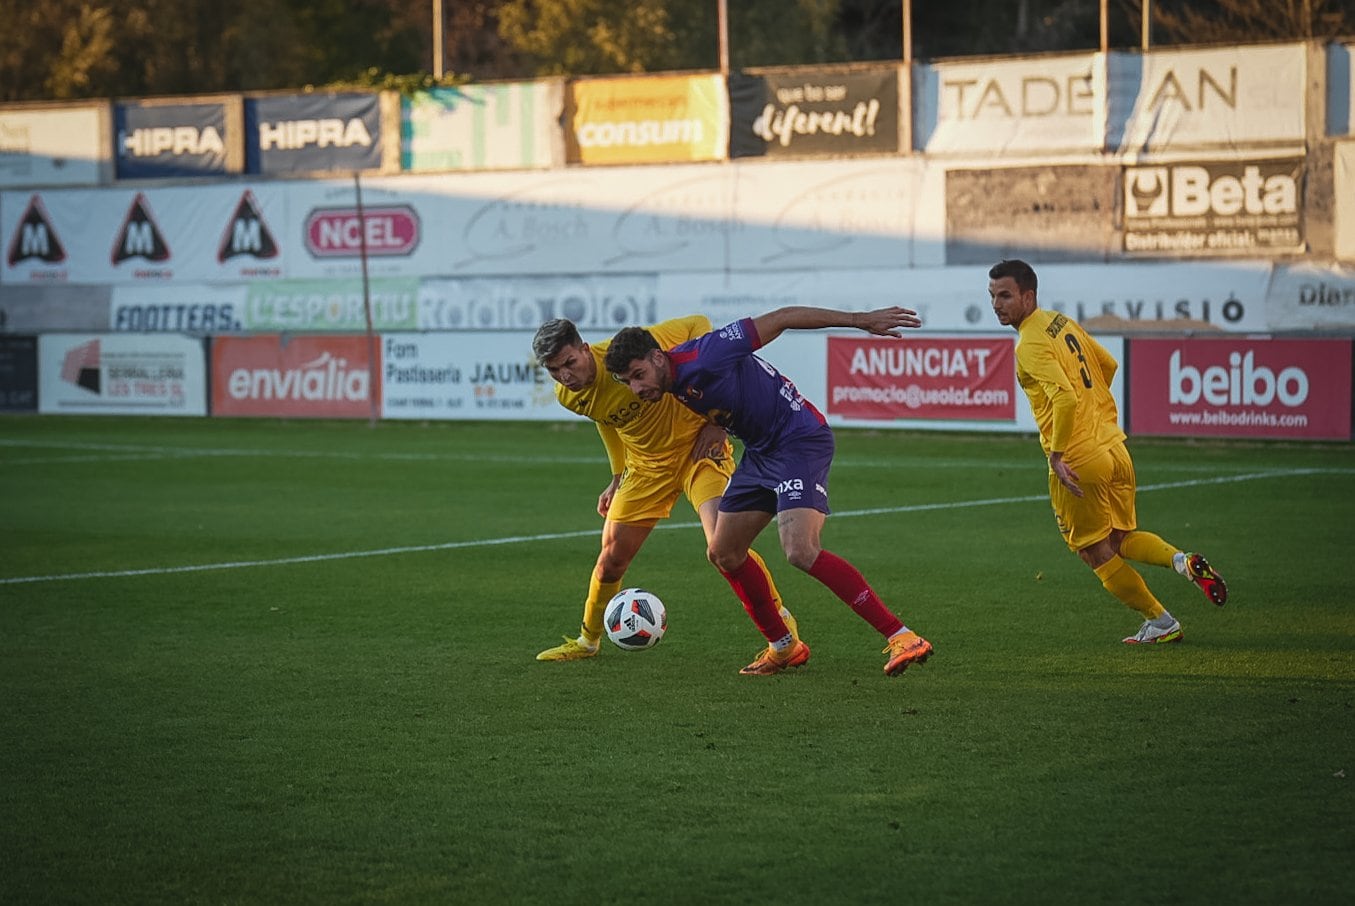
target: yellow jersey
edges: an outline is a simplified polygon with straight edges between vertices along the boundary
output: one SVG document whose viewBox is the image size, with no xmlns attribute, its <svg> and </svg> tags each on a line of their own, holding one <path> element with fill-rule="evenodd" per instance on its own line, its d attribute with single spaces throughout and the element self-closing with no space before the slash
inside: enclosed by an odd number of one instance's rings
<svg viewBox="0 0 1355 906">
<path fill-rule="evenodd" d="M 651 403 L 641 400 L 625 384 L 615 380 L 602 363 L 611 340 L 588 344 L 598 370 L 591 385 L 576 392 L 556 383 L 556 397 L 564 407 L 595 422 L 605 445 L 613 474 L 618 475 L 628 468 L 634 472 L 664 474 L 680 472 L 688 463 L 696 436 L 706 423 L 705 419 L 684 406 L 671 394 L 664 393 L 658 402 Z M 707 317 L 695 315 L 663 322 L 648 329 L 663 350 L 711 332 L 712 324 Z M 728 448 L 726 455 L 732 455 L 732 448 Z"/>
<path fill-rule="evenodd" d="M 1110 383 L 1118 367 L 1114 358 L 1075 321 L 1063 314 L 1037 308 L 1019 324 L 1016 354 L 1017 379 L 1029 399 L 1045 453 L 1062 452 L 1069 463 L 1074 464 L 1124 441 L 1126 436 L 1119 426 L 1117 407 L 1110 390 Z"/>
</svg>

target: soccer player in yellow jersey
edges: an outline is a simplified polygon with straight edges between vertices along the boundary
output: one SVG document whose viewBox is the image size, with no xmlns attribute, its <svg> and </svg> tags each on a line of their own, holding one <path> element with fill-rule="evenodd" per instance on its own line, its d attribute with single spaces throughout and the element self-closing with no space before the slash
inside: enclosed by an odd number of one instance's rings
<svg viewBox="0 0 1355 906">
<path fill-rule="evenodd" d="M 685 494 L 700 518 L 708 544 L 713 534 L 720 497 L 734 469 L 732 450 L 725 431 L 685 407 L 669 394 L 654 402 L 641 401 L 625 384 L 614 381 L 601 365 L 610 342 L 584 343 L 575 325 L 564 318 L 544 322 L 533 338 L 533 354 L 556 382 L 556 398 L 567 409 L 594 421 L 604 444 L 613 476 L 598 498 L 597 512 L 604 517 L 601 548 L 588 588 L 580 634 L 538 654 L 537 660 L 560 661 L 588 658 L 598 654 L 606 603 L 621 589 L 623 575 L 658 521 L 668 516 L 678 496 Z M 650 329 L 665 349 L 707 333 L 713 326 L 703 315 L 662 322 Z M 777 608 L 798 640 L 798 629 L 772 583 Z M 772 579 L 759 555 L 749 552 L 770 584 Z"/>
<path fill-rule="evenodd" d="M 1139 631 L 1123 640 L 1127 644 L 1175 642 L 1183 636 L 1181 626 L 1153 595 L 1138 572 L 1126 560 L 1173 569 L 1192 580 L 1216 606 L 1227 601 L 1227 585 L 1202 554 L 1182 552 L 1153 533 L 1136 530 L 1136 478 L 1109 384 L 1119 366 L 1109 352 L 1070 317 L 1038 308 L 1036 274 L 1028 263 L 1016 259 L 1001 261 L 989 270 L 989 293 L 998 321 L 1019 331 L 1016 359 L 1017 379 L 1029 399 L 1049 465 L 1050 498 L 1058 526 L 1066 542 L 1096 574 L 1107 591 L 1145 619 Z"/>
</svg>

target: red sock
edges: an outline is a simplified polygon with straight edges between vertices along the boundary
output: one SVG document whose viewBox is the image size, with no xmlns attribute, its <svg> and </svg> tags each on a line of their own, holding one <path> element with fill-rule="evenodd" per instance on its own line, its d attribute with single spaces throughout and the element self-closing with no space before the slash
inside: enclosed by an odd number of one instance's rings
<svg viewBox="0 0 1355 906">
<path fill-rule="evenodd" d="M 747 558 L 741 566 L 730 572 L 721 571 L 759 630 L 770 643 L 777 642 L 789 635 L 789 630 L 780 614 L 763 571 L 752 558 Z"/>
<path fill-rule="evenodd" d="M 846 560 L 826 550 L 822 550 L 807 572 L 827 587 L 858 614 L 887 638 L 900 630 L 904 625 L 883 603 L 859 571 Z"/>
</svg>

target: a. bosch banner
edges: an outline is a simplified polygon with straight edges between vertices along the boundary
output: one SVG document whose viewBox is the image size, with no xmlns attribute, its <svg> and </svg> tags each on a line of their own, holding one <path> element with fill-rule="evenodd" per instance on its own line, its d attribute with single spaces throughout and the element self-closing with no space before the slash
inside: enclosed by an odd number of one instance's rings
<svg viewBox="0 0 1355 906">
<path fill-rule="evenodd" d="M 851 418 L 890 420 L 904 419 L 1013 420 L 1015 416 L 1014 342 L 1007 338 L 961 338 L 939 337 L 888 339 L 829 336 L 828 341 L 828 414 Z"/>
<path fill-rule="evenodd" d="M 1348 440 L 1351 435 L 1351 340 L 1203 339 L 1142 339 L 1130 343 L 1130 432 L 1136 434 Z"/>
<path fill-rule="evenodd" d="M 215 339 L 212 345 L 212 414 L 220 416 L 260 416 L 343 418 L 370 417 L 373 397 L 380 398 L 380 373 L 373 388 L 370 367 L 369 339 L 365 336 L 299 336 L 261 335 L 250 337 L 227 337 Z"/>
<path fill-rule="evenodd" d="M 118 179 L 136 179 L 169 177 L 222 176 L 226 171 L 226 144 L 225 107 L 223 103 L 200 104 L 154 104 L 120 103 L 114 109 L 116 174 Z"/>
<path fill-rule="evenodd" d="M 379 169 L 382 161 L 382 141 L 379 96 L 374 93 L 332 93 L 253 98 L 245 100 L 246 163 L 248 172 L 271 175 L 373 170 Z"/>
<path fill-rule="evenodd" d="M 727 97 L 721 77 L 713 75 L 647 77 L 581 79 L 570 83 L 572 119 L 567 136 L 568 161 L 589 164 L 651 163 L 722 160 L 728 151 L 728 122 Z"/>
<path fill-rule="evenodd" d="M 898 67 L 847 73 L 805 71 L 795 74 L 734 74 L 730 80 L 731 132 L 730 157 L 753 156 L 778 157 L 833 154 L 892 153 L 899 149 L 899 112 Z"/>
<path fill-rule="evenodd" d="M 1305 164 L 1301 157 L 1270 160 L 1223 160 L 1124 167 L 1124 251 L 1155 256 L 1174 255 L 1266 254 L 1304 249 L 1301 198 Z"/>
</svg>

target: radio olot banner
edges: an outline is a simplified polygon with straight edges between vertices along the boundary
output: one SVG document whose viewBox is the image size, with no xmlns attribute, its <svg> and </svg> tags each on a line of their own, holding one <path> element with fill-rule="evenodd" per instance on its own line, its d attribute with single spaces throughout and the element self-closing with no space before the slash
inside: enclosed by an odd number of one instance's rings
<svg viewBox="0 0 1355 906">
<path fill-rule="evenodd" d="M 1128 373 L 1131 380 L 1129 430 L 1134 434 L 1348 440 L 1351 434 L 1351 340 L 1210 339 L 1144 339 L 1131 342 Z"/>
<path fill-rule="evenodd" d="M 382 160 L 382 141 L 379 95 L 374 93 L 313 94 L 245 99 L 246 167 L 248 172 L 271 175 L 375 170 L 380 168 Z"/>
<path fill-rule="evenodd" d="M 262 335 L 249 337 L 219 337 L 212 342 L 212 414 L 219 416 L 250 416 L 359 418 L 371 417 L 373 399 L 381 394 L 379 370 L 373 386 L 369 337 L 363 336 L 301 336 Z"/>
<path fill-rule="evenodd" d="M 567 159 L 571 163 L 614 164 L 708 161 L 725 159 L 728 148 L 728 122 L 727 95 L 720 75 L 694 75 L 688 76 L 626 77 L 583 79 L 569 83 L 570 120 L 566 135 Z"/>
<path fill-rule="evenodd" d="M 430 89 L 402 96 L 401 168 L 408 171 L 523 169 L 542 169 L 560 166 L 564 163 L 563 132 L 559 123 L 563 106 L 563 81 L 515 82 Z"/>
<path fill-rule="evenodd" d="M 1266 254 L 1279 251 L 1301 251 L 1305 244 L 1301 203 L 1304 168 L 1302 157 L 1265 160 L 1218 160 L 1124 167 L 1123 175 L 1124 226 L 1123 241 L 1125 252 L 1156 256 L 1179 254 L 1197 256 L 1232 254 Z"/>
<path fill-rule="evenodd" d="M 913 419 L 989 420 L 1012 421 L 1017 414 L 1013 340 L 1009 338 L 960 338 L 942 337 L 908 338 L 897 340 L 830 335 L 828 343 L 827 413 L 847 418 L 888 420 Z"/>
<path fill-rule="evenodd" d="M 203 341 L 179 335 L 97 335 L 43 334 L 38 337 L 39 388 L 38 399 L 40 413 L 87 414 L 206 415 L 206 377 Z"/>
<path fill-rule="evenodd" d="M 730 157 L 756 156 L 775 157 L 893 153 L 899 149 L 899 67 L 884 67 L 860 72 L 842 73 L 804 71 L 794 74 L 733 74 L 729 84 L 731 126 Z"/>
<path fill-rule="evenodd" d="M 235 138 L 226 134 L 225 107 L 222 103 L 171 104 L 121 103 L 114 107 L 114 152 L 117 179 L 139 179 L 165 177 L 220 176 L 226 172 L 226 142 Z"/>
</svg>

